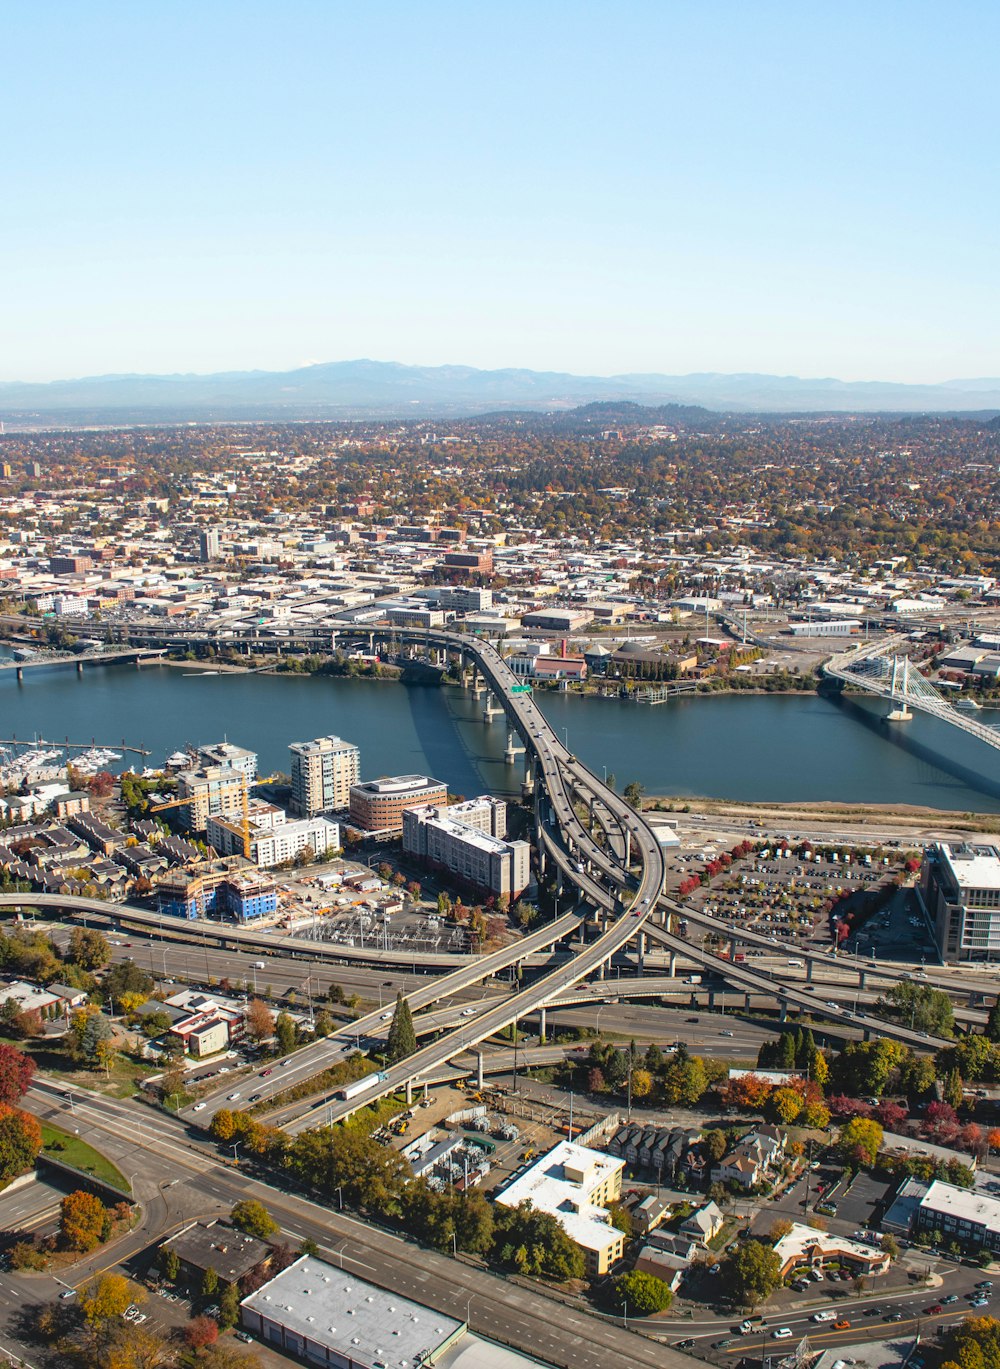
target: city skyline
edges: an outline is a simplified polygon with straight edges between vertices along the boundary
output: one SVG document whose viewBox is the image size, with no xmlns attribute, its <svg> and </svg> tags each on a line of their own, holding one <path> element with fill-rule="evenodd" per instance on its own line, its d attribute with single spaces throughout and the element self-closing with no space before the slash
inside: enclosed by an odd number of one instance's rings
<svg viewBox="0 0 1000 1369">
<path fill-rule="evenodd" d="M 67 3 L 18 12 L 3 99 L 11 136 L 4 161 L 8 213 L 0 237 L 8 264 L 0 380 L 47 381 L 70 376 L 275 369 L 364 355 L 426 366 L 522 367 L 587 374 L 745 372 L 918 383 L 1000 375 L 1000 349 L 991 318 L 998 276 L 993 231 L 998 195 L 988 167 L 996 121 L 989 63 L 998 24 L 995 9 L 972 0 L 951 9 L 947 25 L 931 5 L 843 7 L 835 18 L 807 14 L 783 0 L 746 11 L 632 3 L 611 13 L 556 4 L 542 11 L 517 2 L 475 13 L 441 2 L 415 13 L 392 3 L 374 13 L 297 1 L 276 16 L 265 6 L 179 6 L 167 16 L 102 2 L 83 13 Z"/>
</svg>

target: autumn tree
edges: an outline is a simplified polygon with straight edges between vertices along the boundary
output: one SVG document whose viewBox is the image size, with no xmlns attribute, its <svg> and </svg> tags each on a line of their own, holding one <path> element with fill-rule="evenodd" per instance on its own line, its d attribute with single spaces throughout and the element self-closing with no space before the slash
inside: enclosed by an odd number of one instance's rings
<svg viewBox="0 0 1000 1369">
<path fill-rule="evenodd" d="M 874 1165 L 883 1141 L 883 1128 L 878 1122 L 871 1118 L 858 1117 L 851 1120 L 842 1128 L 838 1142 L 838 1149 L 845 1160 L 868 1166 Z"/>
<path fill-rule="evenodd" d="M 184 1335 L 185 1342 L 189 1348 L 197 1350 L 212 1345 L 217 1341 L 219 1334 L 219 1327 L 216 1321 L 208 1316 L 201 1315 L 192 1319 L 185 1328 Z"/>
<path fill-rule="evenodd" d="M 103 1274 L 85 1288 L 80 1301 L 80 1306 L 87 1324 L 92 1328 L 97 1328 L 114 1318 L 119 1318 L 132 1303 L 138 1304 L 145 1300 L 145 1292 L 142 1288 L 123 1276 L 112 1272 Z"/>
<path fill-rule="evenodd" d="M 734 1301 L 744 1306 L 754 1307 L 764 1300 L 781 1284 L 781 1259 L 771 1246 L 759 1240 L 750 1239 L 740 1243 L 727 1263 L 726 1270 L 729 1285 Z"/>
<path fill-rule="evenodd" d="M 98 930 L 86 928 L 74 928 L 71 932 L 68 945 L 67 958 L 82 969 L 89 971 L 101 969 L 111 961 L 111 950 L 106 937 Z"/>
<path fill-rule="evenodd" d="M 110 1223 L 110 1213 L 98 1197 L 82 1190 L 76 1190 L 62 1199 L 60 1206 L 60 1234 L 64 1243 L 69 1249 L 83 1253 L 95 1249 L 106 1237 Z"/>
<path fill-rule="evenodd" d="M 0 1102 L 0 1184 L 30 1169 L 33 1165 L 42 1145 L 42 1136 L 40 1126 L 34 1115 Z"/>
<path fill-rule="evenodd" d="M 245 1014 L 246 1033 L 254 1042 L 259 1043 L 270 1038 L 274 1033 L 275 1022 L 273 1013 L 260 998 L 252 998 L 247 1006 Z"/>
<path fill-rule="evenodd" d="M 0 1043 L 0 1104 L 14 1107 L 28 1090 L 34 1077 L 34 1063 L 27 1055 L 13 1046 L 6 1043 Z"/>
</svg>

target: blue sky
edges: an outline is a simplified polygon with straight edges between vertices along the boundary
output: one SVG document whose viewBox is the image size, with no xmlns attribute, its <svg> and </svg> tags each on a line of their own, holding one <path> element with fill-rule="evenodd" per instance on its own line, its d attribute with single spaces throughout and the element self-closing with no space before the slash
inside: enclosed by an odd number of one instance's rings
<svg viewBox="0 0 1000 1369">
<path fill-rule="evenodd" d="M 32 380 L 101 373 L 274 369 L 361 356 L 412 363 L 514 366 L 604 374 L 629 371 L 755 371 L 910 381 L 1000 375 L 998 102 L 995 68 L 1000 16 L 996 1 L 706 0 L 476 2 L 145 0 L 7 0 L 1 105 L 0 379 Z"/>
</svg>

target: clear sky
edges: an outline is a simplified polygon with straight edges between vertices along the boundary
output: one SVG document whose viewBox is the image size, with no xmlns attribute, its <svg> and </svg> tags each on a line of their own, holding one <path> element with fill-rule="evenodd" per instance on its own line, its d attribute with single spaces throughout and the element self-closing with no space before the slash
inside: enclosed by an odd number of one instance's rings
<svg viewBox="0 0 1000 1369">
<path fill-rule="evenodd" d="M 996 62 L 1000 39 L 998 0 L 460 0 L 120 0 L 6 0 L 0 103 L 0 380 L 33 380 L 103 373 L 271 369 L 364 356 L 410 363 L 529 367 L 586 373 L 740 371 L 913 381 L 1000 375 L 1000 127 Z"/>
</svg>

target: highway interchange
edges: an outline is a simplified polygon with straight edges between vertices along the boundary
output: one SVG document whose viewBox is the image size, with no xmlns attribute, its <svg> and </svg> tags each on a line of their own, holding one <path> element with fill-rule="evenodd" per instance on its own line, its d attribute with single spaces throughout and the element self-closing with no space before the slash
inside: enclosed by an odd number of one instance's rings
<svg viewBox="0 0 1000 1369">
<path fill-rule="evenodd" d="M 664 896 L 665 866 L 662 848 L 645 818 L 583 767 L 558 739 L 497 652 L 488 644 L 448 633 L 408 634 L 432 648 L 460 653 L 483 677 L 530 755 L 540 852 L 555 865 L 560 888 L 576 889 L 576 907 L 513 947 L 479 958 L 407 953 L 398 966 L 392 953 L 283 938 L 276 949 L 309 958 L 309 979 L 341 981 L 341 962 L 348 959 L 373 971 L 410 968 L 416 984 L 416 970 L 449 972 L 437 978 L 422 978 L 408 997 L 414 1012 L 454 998 L 433 1023 L 444 1032 L 386 1072 L 386 1078 L 360 1101 L 324 1102 L 320 1118 L 310 1109 L 286 1125 L 290 1132 L 347 1115 L 365 1102 L 431 1080 L 454 1059 L 511 1026 L 572 995 L 596 1001 L 618 995 L 617 979 L 604 979 L 627 946 L 640 938 L 639 961 L 654 941 L 676 957 L 721 977 L 733 989 L 775 1000 L 775 982 L 783 1013 L 793 1007 L 857 1033 L 888 1035 L 923 1050 L 947 1044 L 865 1013 L 861 973 L 887 980 L 900 977 L 889 967 L 852 966 L 860 992 L 856 1012 L 841 989 L 828 1002 L 784 973 L 722 959 L 670 931 L 672 913 L 709 926 L 711 920 Z M 546 1298 L 399 1240 L 253 1181 L 222 1163 L 207 1147 L 185 1133 L 185 1122 L 207 1122 L 227 1097 L 222 1088 L 186 1119 L 158 1119 L 143 1147 L 144 1160 L 195 1171 L 188 1181 L 212 1198 L 230 1202 L 259 1187 L 280 1220 L 328 1247 L 341 1239 L 340 1259 L 359 1262 L 397 1289 L 454 1312 L 456 1294 L 467 1295 L 476 1308 L 472 1324 L 505 1340 L 516 1319 L 523 1343 L 555 1364 L 605 1365 L 609 1353 L 642 1364 L 684 1364 L 680 1357 L 582 1313 L 561 1309 L 557 1330 Z M 375 1009 L 329 1038 L 306 1047 L 275 1069 L 266 1087 L 274 1092 L 314 1075 L 359 1041 L 384 1034 L 387 1010 Z M 236 949 L 246 956 L 276 942 L 260 932 L 215 926 L 170 928 L 170 936 L 199 939 L 207 975 L 214 955 L 224 955 L 230 976 L 240 973 Z M 77 1101 L 76 1110 L 96 1133 L 135 1137 L 135 1106 L 102 1098 L 99 1103 Z M 108 906 L 57 896 L 0 897 L 0 905 L 54 906 L 67 914 L 108 915 Z M 495 976 L 523 959 L 544 953 L 550 959 L 526 985 L 496 983 Z M 120 924 L 163 934 L 162 920 L 144 910 L 115 908 Z M 166 963 L 167 941 L 149 951 Z M 580 819 L 578 805 L 589 806 L 589 822 Z M 969 992 L 982 990 L 979 978 L 969 980 Z M 46 1092 L 47 1107 L 65 1106 Z M 471 990 L 482 996 L 464 1007 Z M 741 930 L 739 941 L 755 941 Z M 598 841 L 591 824 L 604 831 Z"/>
</svg>

